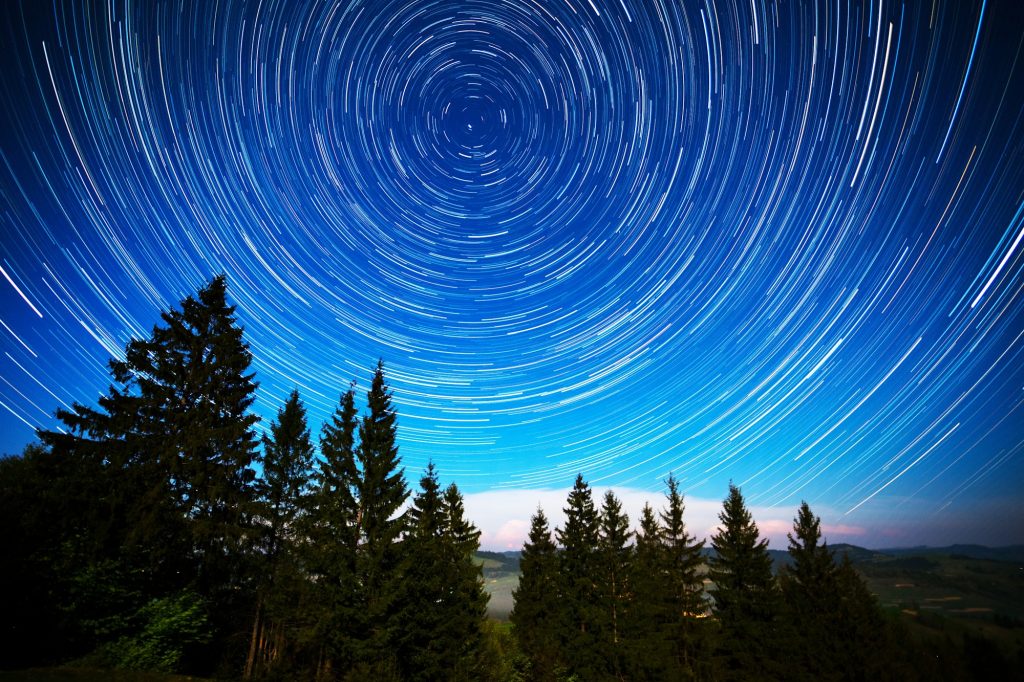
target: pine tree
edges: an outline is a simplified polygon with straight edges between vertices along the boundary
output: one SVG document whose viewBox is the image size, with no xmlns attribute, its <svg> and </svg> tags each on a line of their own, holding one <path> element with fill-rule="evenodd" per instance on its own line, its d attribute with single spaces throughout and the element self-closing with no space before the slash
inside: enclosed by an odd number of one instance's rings
<svg viewBox="0 0 1024 682">
<path fill-rule="evenodd" d="M 683 518 L 685 503 L 676 480 L 671 473 L 666 481 L 667 490 L 666 494 L 667 508 L 661 513 L 662 531 L 668 580 L 667 590 L 669 618 L 668 628 L 673 645 L 674 669 L 680 677 L 703 678 L 710 674 L 701 667 L 706 660 L 707 635 L 703 619 L 707 610 L 707 602 L 704 594 L 703 579 L 699 572 L 703 562 L 702 551 L 705 543 L 688 534 Z"/>
<path fill-rule="evenodd" d="M 403 546 L 401 609 L 395 636 L 397 657 L 405 679 L 416 681 L 478 679 L 481 672 L 478 668 L 487 597 L 484 591 L 481 568 L 473 559 L 479 545 L 479 531 L 465 519 L 462 497 L 454 483 L 441 492 L 435 467 L 431 462 L 420 482 L 420 488 L 408 513 L 409 527 Z"/>
<path fill-rule="evenodd" d="M 820 518 L 814 515 L 806 502 L 802 502 L 794 522 L 793 532 L 787 535 L 789 542 L 788 551 L 793 561 L 786 571 L 786 582 L 789 587 L 800 589 L 793 595 L 801 599 L 806 598 L 813 599 L 822 595 L 815 593 L 834 579 L 836 569 L 833 554 L 821 536 Z M 812 603 L 807 603 L 807 611 L 820 611 L 818 607 Z"/>
<path fill-rule="evenodd" d="M 195 295 L 183 299 L 179 309 L 161 313 L 163 325 L 155 325 L 149 338 L 129 341 L 123 360 L 111 360 L 110 368 L 114 383 L 93 409 L 76 403 L 71 410 L 58 410 L 57 417 L 67 426 L 67 432 L 40 432 L 39 437 L 63 457 L 93 460 L 101 468 L 112 492 L 104 502 L 118 527 L 109 543 L 117 545 L 118 560 L 151 576 L 147 592 L 155 597 L 194 588 L 210 605 L 221 635 L 227 635 L 244 620 L 238 610 L 250 608 L 252 581 L 249 559 L 252 555 L 256 439 L 253 428 L 258 418 L 249 412 L 256 390 L 249 348 L 235 319 L 235 307 L 227 305 L 225 277 L 217 276 Z M 213 640 L 210 653 L 223 649 L 222 641 Z"/>
<path fill-rule="evenodd" d="M 298 391 L 294 390 L 270 427 L 271 437 L 264 436 L 263 476 L 260 482 L 261 502 L 261 514 L 268 526 L 268 538 L 267 555 L 273 561 L 296 537 L 298 522 L 307 509 L 314 453 L 306 418 L 306 411 L 300 399 Z"/>
<path fill-rule="evenodd" d="M 721 529 L 711 538 L 715 554 L 710 561 L 710 576 L 714 584 L 715 613 L 721 626 L 721 640 L 718 652 L 722 676 L 726 679 L 777 679 L 780 672 L 773 655 L 778 643 L 775 633 L 775 623 L 778 612 L 778 597 L 766 540 L 759 538 L 759 532 L 738 488 L 731 484 L 720 515 Z"/>
<path fill-rule="evenodd" d="M 452 667 L 446 656 L 450 653 L 448 637 L 440 636 L 447 624 L 445 604 L 450 577 L 444 566 L 444 549 L 441 536 L 443 531 L 444 517 L 440 488 L 435 467 L 431 462 L 420 480 L 420 487 L 407 514 L 409 529 L 402 545 L 402 580 L 400 586 L 398 628 L 393 632 L 394 645 L 404 678 L 412 680 L 448 679 Z"/>
<path fill-rule="evenodd" d="M 474 559 L 479 549 L 480 531 L 465 516 L 464 499 L 456 484 L 452 483 L 445 490 L 442 501 L 443 521 L 442 535 L 445 563 L 451 573 L 450 600 L 446 621 L 451 651 L 455 652 L 452 679 L 481 679 L 483 629 L 487 618 L 486 611 L 489 597 L 484 588 L 482 566 Z"/>
<path fill-rule="evenodd" d="M 532 518 L 528 538 L 523 547 L 520 562 L 520 578 L 517 586 L 513 591 L 514 605 L 509 617 L 514 627 L 521 649 L 530 660 L 534 679 L 545 682 L 555 679 L 559 661 L 557 646 L 559 611 L 559 558 L 546 517 L 539 506 Z"/>
<path fill-rule="evenodd" d="M 322 460 L 319 472 L 316 477 L 316 487 L 314 505 L 317 516 L 315 525 L 329 534 L 330 543 L 333 547 L 345 549 L 344 556 L 353 556 L 358 543 L 357 524 L 359 513 L 359 472 L 356 465 L 356 451 L 355 442 L 358 425 L 358 412 L 355 406 L 354 384 L 342 395 L 338 406 L 330 420 L 323 425 L 320 446 Z"/>
<path fill-rule="evenodd" d="M 234 317 L 235 308 L 226 303 L 226 278 L 218 275 L 194 297 L 183 299 L 180 309 L 162 313 L 163 327 L 155 327 L 150 340 L 129 342 L 125 360 L 111 363 L 115 380 L 138 390 L 138 408 L 128 411 L 134 423 L 129 435 L 142 439 L 168 471 L 176 505 L 190 520 L 201 589 L 235 589 L 241 559 L 251 534 L 249 521 L 252 511 L 256 439 L 253 428 L 259 418 L 247 412 L 255 398 L 256 384 L 248 370 L 253 358 Z"/>
<path fill-rule="evenodd" d="M 287 655 L 295 652 L 299 640 L 304 638 L 308 619 L 306 610 L 298 607 L 308 593 L 301 545 L 306 535 L 302 527 L 308 510 L 314 453 L 307 424 L 305 409 L 295 389 L 270 425 L 270 436 L 263 438 L 263 475 L 258 484 L 260 494 L 259 515 L 266 526 L 259 599 L 244 676 L 249 678 L 259 657 L 261 666 L 275 666 L 280 669 L 293 663 Z"/>
<path fill-rule="evenodd" d="M 787 652 L 790 667 L 788 675 L 791 679 L 822 680 L 897 679 L 911 671 L 904 667 L 902 673 L 897 672 L 904 652 L 894 651 L 889 630 L 876 600 L 845 554 L 839 565 L 821 535 L 820 519 L 813 514 L 806 502 L 802 502 L 794 522 L 793 532 L 788 535 L 792 563 L 781 572 L 780 581 L 787 611 L 787 621 L 792 623 L 792 640 Z"/>
<path fill-rule="evenodd" d="M 560 617 L 560 632 L 561 654 L 571 674 L 576 674 L 585 679 L 592 679 L 598 676 L 600 667 L 598 645 L 595 629 L 596 614 L 595 557 L 598 545 L 599 517 L 594 505 L 591 489 L 579 473 L 567 499 L 565 528 L 554 531 L 562 548 L 559 574 L 561 602 Z"/>
<path fill-rule="evenodd" d="M 630 583 L 633 555 L 632 547 L 628 544 L 632 535 L 629 529 L 629 520 L 615 494 L 609 490 L 605 494 L 600 514 L 598 546 L 594 575 L 596 595 L 594 632 L 598 640 L 598 649 L 603 660 L 603 675 L 618 679 L 624 675 L 627 664 L 624 639 L 632 590 Z"/>
<path fill-rule="evenodd" d="M 645 504 L 641 514 L 636 539 L 631 581 L 633 596 L 628 618 L 626 637 L 629 674 L 630 679 L 655 681 L 666 679 L 681 679 L 673 654 L 675 644 L 671 632 L 674 614 L 671 607 L 669 564 L 662 536 L 663 530 L 649 504 Z"/>
<path fill-rule="evenodd" d="M 359 427 L 359 443 L 356 454 L 360 474 L 357 481 L 358 503 L 356 530 L 359 544 L 356 560 L 356 582 L 359 586 L 358 605 L 366 625 L 364 633 L 367 638 L 359 647 L 358 657 L 372 666 L 386 665 L 391 658 L 389 644 L 391 633 L 397 626 L 396 603 L 400 580 L 398 543 L 406 521 L 399 511 L 409 495 L 400 465 L 396 440 L 396 415 L 391 403 L 391 394 L 385 382 L 383 363 L 379 361 L 367 397 L 369 413 L 363 417 Z"/>
<path fill-rule="evenodd" d="M 359 537 L 357 522 L 359 515 L 359 472 L 356 465 L 356 435 L 359 424 L 353 384 L 341 397 L 338 407 L 323 427 L 320 441 L 321 461 L 305 529 L 310 539 L 307 549 L 307 564 L 313 577 L 315 599 L 313 607 L 316 624 L 312 638 L 321 651 L 319 675 L 333 669 L 346 670 L 351 666 L 355 655 L 352 644 L 358 633 L 364 631 L 363 612 L 357 601 L 356 559 Z"/>
<path fill-rule="evenodd" d="M 814 515 L 806 502 L 802 502 L 794 522 L 793 532 L 788 534 L 789 544 L 788 550 L 793 562 L 780 573 L 780 580 L 788 622 L 793 630 L 787 658 L 791 661 L 793 677 L 817 680 L 841 679 L 837 650 L 844 645 L 837 639 L 840 610 L 837 570 L 832 553 L 822 539 L 819 518 Z"/>
</svg>

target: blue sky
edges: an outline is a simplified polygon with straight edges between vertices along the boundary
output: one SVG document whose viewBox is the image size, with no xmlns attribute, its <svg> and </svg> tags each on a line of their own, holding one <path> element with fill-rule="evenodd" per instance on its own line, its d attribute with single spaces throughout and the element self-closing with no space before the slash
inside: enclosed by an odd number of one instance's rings
<svg viewBox="0 0 1024 682">
<path fill-rule="evenodd" d="M 134 336 L 145 336 L 163 310 L 223 271 L 254 353 L 260 388 L 257 410 L 269 419 L 293 388 L 299 388 L 316 431 L 352 378 L 365 390 L 377 357 L 385 360 L 399 413 L 401 454 L 413 479 L 429 461 L 478 500 L 493 529 L 527 518 L 540 499 L 563 496 L 579 470 L 592 482 L 656 501 L 671 470 L 694 501 L 720 501 L 732 479 L 769 520 L 789 521 L 802 498 L 821 510 L 827 524 L 877 547 L 897 528 L 902 541 L 1024 542 L 1024 418 L 1024 164 L 1023 9 L 1014 2 L 941 3 L 935 7 L 889 2 L 533 2 L 520 0 L 160 3 L 120 2 L 3 2 L 0 103 L 0 450 L 18 452 L 61 404 L 92 403 L 109 382 L 104 364 Z"/>
</svg>

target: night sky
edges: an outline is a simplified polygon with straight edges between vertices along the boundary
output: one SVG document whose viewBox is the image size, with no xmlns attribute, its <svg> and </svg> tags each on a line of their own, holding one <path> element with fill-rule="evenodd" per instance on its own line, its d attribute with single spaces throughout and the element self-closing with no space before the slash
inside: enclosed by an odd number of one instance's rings
<svg viewBox="0 0 1024 682">
<path fill-rule="evenodd" d="M 578 470 L 594 484 L 658 500 L 665 475 L 674 472 L 696 511 L 723 498 L 729 480 L 738 483 L 773 537 L 804 498 L 823 516 L 832 537 L 868 545 L 1024 541 L 1024 9 L 1019 2 L 815 2 L 632 0 L 113 1 L 0 2 L 0 452 L 19 452 L 60 405 L 94 402 L 109 382 L 106 364 L 133 336 L 145 337 L 164 310 L 223 271 L 255 357 L 261 415 L 271 418 L 294 386 L 306 401 L 315 433 L 353 377 L 364 391 L 377 358 L 384 358 L 399 414 L 400 453 L 412 479 L 430 460 L 471 495 L 491 545 L 511 544 L 540 498 L 562 497 Z"/>
</svg>

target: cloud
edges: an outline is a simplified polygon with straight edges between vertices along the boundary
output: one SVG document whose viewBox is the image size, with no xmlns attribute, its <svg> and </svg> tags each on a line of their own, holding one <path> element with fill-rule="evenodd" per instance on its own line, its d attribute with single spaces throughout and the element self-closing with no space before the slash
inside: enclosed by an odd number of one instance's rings
<svg viewBox="0 0 1024 682">
<path fill-rule="evenodd" d="M 520 550 L 528 535 L 530 520 L 539 506 L 543 509 L 552 530 L 563 525 L 565 521 L 563 510 L 569 489 L 507 489 L 464 494 L 467 517 L 481 530 L 481 548 L 490 551 Z M 791 531 L 795 508 L 783 507 L 751 507 L 751 511 L 763 536 L 767 537 L 773 549 L 783 549 L 787 546 L 786 533 Z M 722 500 L 686 496 L 684 520 L 690 533 L 702 539 L 714 533 L 719 523 L 718 516 L 722 507 Z M 665 501 L 663 493 L 627 488 L 613 488 L 630 520 L 631 526 L 636 527 L 644 504 L 649 502 L 657 513 L 662 509 Z M 595 504 L 599 507 L 608 487 L 593 487 Z M 836 528 L 853 528 L 841 526 Z"/>
<path fill-rule="evenodd" d="M 773 519 L 759 520 L 755 519 L 762 536 L 767 536 L 770 538 L 785 538 L 787 533 L 792 532 L 793 522 L 780 519 Z M 775 544 L 774 540 L 771 544 Z"/>
<path fill-rule="evenodd" d="M 1019 501 L 1011 499 L 992 499 L 959 507 L 952 505 L 937 512 L 920 501 L 878 498 L 878 506 L 861 508 L 854 518 L 828 505 L 812 502 L 812 511 L 822 518 L 822 532 L 829 544 L 849 542 L 871 548 L 919 545 L 943 546 L 959 542 L 969 542 L 996 545 L 1024 542 L 1024 525 Z M 467 516 L 482 531 L 481 548 L 493 551 L 520 550 L 527 537 L 531 518 L 539 506 L 543 508 L 552 529 L 565 523 L 563 509 L 569 489 L 518 489 L 496 490 L 465 494 Z M 767 537 L 771 549 L 786 549 L 798 506 L 794 504 L 781 506 L 749 506 L 751 513 L 763 537 Z M 722 500 L 686 496 L 684 520 L 690 533 L 706 540 L 718 529 Z M 635 530 L 644 503 L 649 501 L 657 513 L 664 507 L 664 493 L 628 488 L 613 488 Z M 594 487 L 594 501 L 599 507 L 607 487 Z M 997 524 L 993 519 L 1006 520 Z"/>
<path fill-rule="evenodd" d="M 833 536 L 861 537 L 867 535 L 867 528 L 861 526 L 857 526 L 842 524 L 826 524 L 822 523 L 822 532 L 826 537 Z"/>
</svg>

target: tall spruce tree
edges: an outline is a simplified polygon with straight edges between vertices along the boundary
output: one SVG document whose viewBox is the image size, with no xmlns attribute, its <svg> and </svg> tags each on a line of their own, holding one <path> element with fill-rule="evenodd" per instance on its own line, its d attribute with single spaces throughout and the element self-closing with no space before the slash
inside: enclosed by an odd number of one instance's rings
<svg viewBox="0 0 1024 682">
<path fill-rule="evenodd" d="M 563 510 L 567 519 L 564 528 L 555 530 L 555 534 L 562 548 L 559 574 L 561 599 L 559 640 L 561 645 L 561 656 L 567 665 L 569 673 L 578 675 L 583 679 L 596 679 L 600 674 L 600 662 L 599 641 L 596 636 L 595 624 L 598 619 L 596 602 L 597 594 L 595 582 L 596 556 L 598 545 L 599 517 L 593 501 L 592 490 L 579 473 L 567 499 L 567 507 Z"/>
<path fill-rule="evenodd" d="M 671 635 L 673 616 L 668 561 L 662 536 L 663 530 L 651 506 L 646 503 L 642 510 L 636 535 L 635 552 L 630 583 L 632 587 L 632 603 L 628 615 L 627 640 L 629 679 L 640 680 L 683 679 L 673 656 L 675 643 Z"/>
<path fill-rule="evenodd" d="M 309 516 L 304 528 L 310 539 L 307 552 L 307 564 L 312 575 L 316 598 L 314 606 L 316 626 L 312 638 L 321 651 L 319 675 L 329 674 L 332 670 L 347 670 L 353 663 L 355 654 L 352 644 L 357 638 L 356 634 L 364 631 L 364 614 L 357 599 L 356 558 L 359 541 L 359 471 L 356 464 L 356 435 L 359 424 L 354 384 L 342 396 L 334 413 L 323 426 L 320 441 L 321 462 L 315 481 Z"/>
<path fill-rule="evenodd" d="M 678 482 L 671 473 L 666 481 L 666 508 L 661 513 L 662 533 L 668 581 L 667 592 L 669 619 L 668 628 L 673 644 L 674 669 L 681 678 L 706 678 L 710 673 L 704 665 L 709 657 L 706 650 L 709 645 L 705 617 L 707 609 L 707 601 L 704 594 L 703 578 L 699 572 L 703 564 L 702 550 L 705 544 L 703 540 L 699 541 L 687 531 L 683 517 L 685 509 L 684 499 L 679 490 Z"/>
<path fill-rule="evenodd" d="M 365 621 L 364 638 L 356 656 L 370 668 L 368 674 L 380 674 L 383 669 L 393 667 L 390 645 L 391 634 L 397 626 L 397 603 L 401 578 L 397 545 L 406 522 L 400 511 L 409 495 L 400 461 L 396 439 L 396 415 L 385 379 L 383 362 L 379 362 L 367 395 L 368 409 L 359 426 L 359 443 L 356 454 L 359 471 L 357 482 L 358 502 L 356 529 L 359 544 L 356 559 L 356 582 L 359 586 L 358 605 Z"/>
<path fill-rule="evenodd" d="M 272 560 L 287 549 L 287 545 L 293 543 L 297 537 L 300 518 L 307 511 L 313 467 L 314 451 L 307 425 L 306 412 L 296 389 L 290 395 L 270 426 L 270 437 L 264 436 L 263 473 L 259 487 L 261 495 L 260 514 L 266 523 L 268 532 L 267 555 Z"/>
<path fill-rule="evenodd" d="M 630 583 L 633 558 L 633 549 L 629 542 L 632 536 L 627 515 L 623 512 L 621 502 L 610 489 L 605 494 L 600 512 L 598 546 L 594 564 L 594 578 L 597 597 L 594 628 L 603 665 L 602 676 L 620 680 L 627 671 L 626 636 L 628 629 L 628 615 L 633 589 Z"/>
<path fill-rule="evenodd" d="M 715 555 L 710 558 L 710 576 L 714 584 L 715 613 L 720 624 L 721 634 L 718 650 L 719 672 L 723 679 L 778 679 L 783 676 L 775 652 L 780 643 L 775 632 L 779 601 L 766 539 L 760 539 L 758 529 L 746 505 L 739 488 L 731 484 L 720 515 L 721 529 L 711 538 Z"/>
<path fill-rule="evenodd" d="M 556 546 L 552 539 L 548 520 L 539 506 L 532 518 L 528 537 L 523 547 L 520 562 L 520 578 L 517 586 L 513 591 L 514 605 L 509 618 L 514 627 L 520 647 L 531 663 L 532 677 L 540 682 L 549 682 L 555 680 L 560 661 L 557 643 L 559 635 L 559 558 Z"/>
<path fill-rule="evenodd" d="M 481 679 L 484 672 L 482 668 L 483 629 L 487 618 L 486 610 L 489 597 L 484 588 L 482 566 L 474 559 L 479 550 L 481 533 L 465 516 L 464 498 L 454 482 L 445 489 L 442 500 L 443 520 L 442 542 L 445 565 L 451 576 L 448 593 L 450 601 L 447 610 L 446 629 L 450 642 L 450 649 L 455 653 L 452 679 Z"/>
<path fill-rule="evenodd" d="M 450 574 L 446 571 L 442 538 L 444 515 L 440 487 L 435 467 L 431 462 L 420 480 L 420 487 L 407 514 L 409 528 L 402 545 L 402 582 L 398 585 L 400 592 L 397 599 L 399 627 L 394 630 L 393 641 L 403 678 L 415 681 L 449 679 L 452 669 L 450 640 L 441 633 L 446 628 L 447 604 Z"/>
<path fill-rule="evenodd" d="M 787 586 L 796 590 L 792 595 L 800 599 L 815 599 L 824 595 L 816 594 L 818 590 L 824 587 L 834 579 L 836 569 L 833 554 L 821 536 L 820 518 L 814 515 L 808 504 L 804 500 L 798 510 L 797 516 L 794 520 L 793 532 L 787 535 L 789 542 L 788 549 L 792 562 L 785 572 Z M 810 612 L 822 610 L 815 604 L 808 602 L 806 610 Z"/>
<path fill-rule="evenodd" d="M 395 631 L 397 658 L 404 678 L 413 681 L 480 679 L 479 665 L 487 598 L 483 588 L 481 568 L 473 559 L 479 545 L 479 531 L 465 519 L 462 497 L 454 483 L 441 492 L 435 467 L 431 462 L 420 482 L 420 488 L 408 513 L 409 529 L 402 547 L 403 556 L 399 627 Z"/>
<path fill-rule="evenodd" d="M 270 426 L 270 435 L 263 437 L 263 474 L 259 481 L 259 517 L 263 520 L 265 538 L 257 612 L 252 632 L 244 676 L 248 678 L 256 666 L 285 668 L 295 663 L 293 659 L 300 640 L 304 639 L 308 625 L 308 611 L 299 605 L 308 601 L 308 583 L 302 559 L 304 541 L 307 536 L 303 527 L 309 506 L 314 453 L 304 407 L 298 392 L 294 389 Z"/>
<path fill-rule="evenodd" d="M 898 655 L 893 656 L 886 623 L 875 598 L 845 555 L 837 566 L 833 553 L 822 538 L 819 517 L 815 516 L 806 502 L 802 502 L 794 522 L 793 532 L 788 535 L 792 563 L 781 572 L 780 579 L 788 620 L 792 625 L 793 640 L 788 652 L 792 679 L 821 680 L 852 680 L 894 678 L 901 677 L 892 667 Z"/>
<path fill-rule="evenodd" d="M 110 368 L 114 383 L 93 409 L 76 403 L 71 410 L 57 411 L 68 432 L 41 431 L 40 438 L 63 456 L 91 459 L 101 465 L 114 492 L 109 502 L 112 514 L 125 520 L 117 541 L 119 557 L 152 576 L 148 590 L 154 597 L 192 588 L 209 604 L 221 635 L 233 634 L 244 619 L 239 610 L 251 607 L 252 576 L 249 570 L 253 536 L 254 464 L 257 441 L 253 428 L 258 418 L 249 412 L 256 389 L 248 344 L 226 298 L 226 279 L 220 275 L 174 309 L 161 313 L 163 325 L 155 325 L 149 338 L 129 341 L 123 360 L 111 360 Z M 224 641 L 214 639 L 208 651 L 224 652 Z"/>
<path fill-rule="evenodd" d="M 789 656 L 795 677 L 801 676 L 807 679 L 821 680 L 838 679 L 839 673 L 836 667 L 838 648 L 836 620 L 840 617 L 837 575 L 833 554 L 822 539 L 819 518 L 813 514 L 807 502 L 802 502 L 794 522 L 793 532 L 788 534 L 788 550 L 793 562 L 780 572 L 780 584 L 784 597 L 787 619 L 793 629 Z"/>
</svg>

